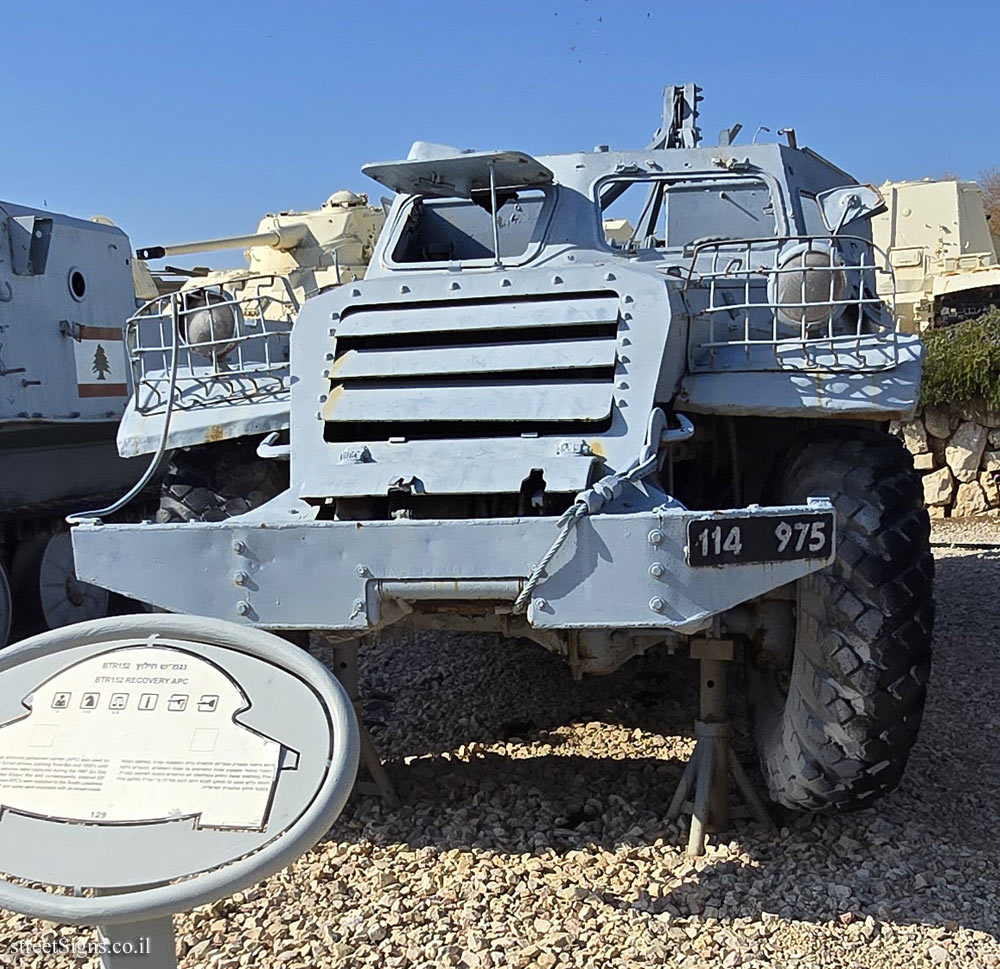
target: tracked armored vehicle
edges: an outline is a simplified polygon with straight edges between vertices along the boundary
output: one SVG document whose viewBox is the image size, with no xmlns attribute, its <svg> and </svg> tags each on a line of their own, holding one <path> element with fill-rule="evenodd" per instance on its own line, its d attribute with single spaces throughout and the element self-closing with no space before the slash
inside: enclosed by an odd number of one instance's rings
<svg viewBox="0 0 1000 969">
<path fill-rule="evenodd" d="M 894 303 L 902 328 L 915 333 L 932 326 L 945 326 L 975 317 L 1000 305 L 1000 262 L 978 183 L 954 179 L 888 182 L 880 187 L 887 209 L 872 220 L 874 240 L 888 255 L 893 268 L 894 289 L 890 290 L 888 276 L 880 277 L 883 295 Z"/>
<path fill-rule="evenodd" d="M 142 471 L 117 456 L 114 437 L 129 394 L 121 325 L 136 309 L 131 267 L 131 246 L 124 232 L 112 226 L 0 201 L 0 646 L 6 644 L 12 629 L 21 634 L 104 615 L 108 606 L 108 592 L 78 581 L 74 573 L 70 538 L 61 517 L 85 502 L 122 492 Z"/>
<path fill-rule="evenodd" d="M 406 159 L 363 168 L 397 194 L 366 277 L 308 300 L 292 331 L 291 481 L 288 490 L 255 510 L 220 522 L 79 526 L 73 533 L 79 569 L 88 579 L 172 609 L 275 630 L 311 630 L 345 650 L 371 634 L 395 628 L 492 630 L 530 639 L 563 658 L 574 675 L 606 673 L 654 646 L 685 647 L 703 663 L 699 758 L 685 774 L 673 811 L 694 791 L 696 817 L 723 818 L 727 767 L 746 794 L 746 777 L 725 744 L 723 665 L 741 652 L 746 658 L 756 745 L 768 795 L 789 808 L 816 810 L 860 808 L 898 783 L 920 720 L 929 668 L 932 577 L 928 519 L 910 457 L 886 426 L 914 412 L 923 354 L 919 337 L 897 333 L 877 280 L 892 269 L 872 242 L 869 220 L 882 198 L 811 150 L 782 144 L 734 145 L 732 128 L 713 146 L 700 145 L 694 86 L 667 88 L 662 126 L 646 148 L 536 157 L 521 151 L 463 151 L 418 141 Z"/>
<path fill-rule="evenodd" d="M 139 271 L 145 272 L 147 301 L 129 320 L 125 331 L 135 388 L 117 438 L 122 456 L 150 454 L 163 447 L 174 452 L 164 483 L 157 521 L 216 520 L 250 509 L 288 487 L 287 463 L 261 460 L 256 452 L 265 435 L 271 435 L 271 447 L 288 426 L 288 339 L 295 316 L 304 302 L 321 291 L 362 277 L 386 215 L 381 207 L 369 206 L 367 197 L 343 189 L 330 196 L 318 209 L 265 215 L 254 234 L 137 249 Z M 148 265 L 168 257 L 236 248 L 246 246 L 247 268 L 223 270 L 166 268 L 152 273 Z M 177 369 L 171 376 L 171 363 L 176 359 Z"/>
</svg>

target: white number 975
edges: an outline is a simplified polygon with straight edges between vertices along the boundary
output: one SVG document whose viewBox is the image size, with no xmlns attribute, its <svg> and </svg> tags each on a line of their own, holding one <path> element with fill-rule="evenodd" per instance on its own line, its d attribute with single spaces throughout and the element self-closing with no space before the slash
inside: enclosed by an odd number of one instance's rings
<svg viewBox="0 0 1000 969">
<path fill-rule="evenodd" d="M 778 553 L 783 553 L 791 546 L 795 552 L 802 552 L 805 547 L 811 552 L 819 552 L 826 543 L 825 520 L 818 519 L 811 522 L 797 522 L 792 525 L 785 521 L 779 521 L 775 528 L 775 536 L 778 541 Z"/>
</svg>

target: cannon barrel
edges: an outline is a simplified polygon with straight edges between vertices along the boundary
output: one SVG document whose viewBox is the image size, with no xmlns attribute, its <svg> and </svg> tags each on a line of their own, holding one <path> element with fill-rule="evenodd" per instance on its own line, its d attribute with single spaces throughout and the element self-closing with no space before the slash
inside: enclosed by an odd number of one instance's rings
<svg viewBox="0 0 1000 969">
<path fill-rule="evenodd" d="M 307 230 L 307 226 L 303 224 L 292 224 L 261 232 L 162 246 L 154 246 L 137 248 L 136 255 L 138 259 L 146 261 L 170 256 L 250 246 L 267 246 L 277 249 L 291 249 L 300 243 Z"/>
</svg>

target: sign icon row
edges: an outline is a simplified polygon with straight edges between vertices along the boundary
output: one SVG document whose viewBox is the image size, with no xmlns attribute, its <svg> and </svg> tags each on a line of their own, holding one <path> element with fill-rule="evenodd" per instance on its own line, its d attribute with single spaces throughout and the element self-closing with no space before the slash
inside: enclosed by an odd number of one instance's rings
<svg viewBox="0 0 1000 969">
<path fill-rule="evenodd" d="M 172 694 L 167 697 L 166 705 L 167 711 L 182 712 L 187 709 L 190 696 L 186 694 Z M 157 708 L 160 695 L 153 693 L 143 693 L 138 696 L 137 709 L 141 711 L 151 711 Z M 80 698 L 79 709 L 92 710 L 99 708 L 101 694 L 97 692 L 84 692 Z M 118 711 L 126 709 L 130 698 L 130 693 L 111 693 L 107 709 Z M 214 712 L 218 707 L 219 695 L 202 695 L 197 702 L 197 711 L 202 712 Z M 66 709 L 71 706 L 72 692 L 58 692 L 53 695 L 52 709 Z"/>
</svg>

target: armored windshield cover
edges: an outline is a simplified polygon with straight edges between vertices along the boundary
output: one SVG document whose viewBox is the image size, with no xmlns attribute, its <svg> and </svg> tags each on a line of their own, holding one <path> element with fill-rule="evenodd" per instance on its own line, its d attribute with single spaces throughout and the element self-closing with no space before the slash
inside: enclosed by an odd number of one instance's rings
<svg viewBox="0 0 1000 969">
<path fill-rule="evenodd" d="M 449 198 L 471 198 L 473 193 L 490 189 L 490 167 L 494 170 L 496 188 L 540 186 L 551 184 L 554 174 L 531 155 L 515 151 L 474 152 L 425 142 L 415 142 L 406 160 L 368 164 L 362 167 L 362 172 L 398 193 Z"/>
</svg>

